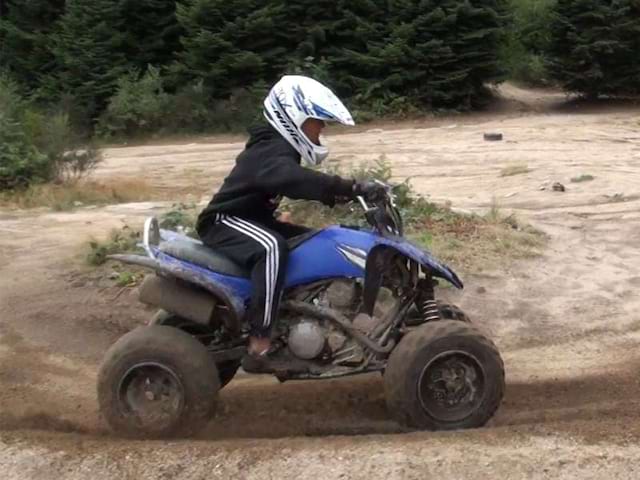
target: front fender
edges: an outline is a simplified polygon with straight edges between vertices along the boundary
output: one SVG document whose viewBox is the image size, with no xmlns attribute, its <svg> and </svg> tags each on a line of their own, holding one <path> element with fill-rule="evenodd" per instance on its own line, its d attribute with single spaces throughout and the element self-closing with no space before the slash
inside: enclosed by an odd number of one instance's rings
<svg viewBox="0 0 640 480">
<path fill-rule="evenodd" d="M 433 276 L 445 279 L 456 287 L 460 289 L 464 287 L 462 282 L 456 273 L 447 266 L 439 261 L 429 252 L 415 245 L 409 241 L 403 238 L 393 239 L 394 238 L 381 237 L 376 243 L 369 253 L 369 256 L 375 257 L 377 251 L 387 248 L 391 248 L 399 252 L 405 256 L 413 260 L 432 273 Z"/>
</svg>

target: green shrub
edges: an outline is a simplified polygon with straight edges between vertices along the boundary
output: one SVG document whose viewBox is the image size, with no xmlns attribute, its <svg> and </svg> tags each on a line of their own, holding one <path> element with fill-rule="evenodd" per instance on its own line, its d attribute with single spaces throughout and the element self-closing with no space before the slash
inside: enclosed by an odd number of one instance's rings
<svg viewBox="0 0 640 480">
<path fill-rule="evenodd" d="M 230 131 L 243 131 L 251 124 L 262 119 L 262 109 L 263 101 L 268 91 L 268 87 L 265 83 L 259 82 L 247 88 L 239 88 L 234 90 L 229 98 L 212 102 L 211 109 L 209 113 L 209 123 L 211 131 L 219 132 Z"/>
<path fill-rule="evenodd" d="M 89 146 L 83 145 L 82 139 L 73 132 L 66 114 L 44 113 L 37 110 L 22 96 L 17 85 L 6 77 L 0 77 L 0 190 L 4 190 L 25 187 L 31 184 L 49 181 L 62 181 L 75 179 L 86 173 L 96 166 L 100 159 L 98 152 Z"/>
<path fill-rule="evenodd" d="M 250 87 L 234 89 L 227 99 L 213 99 L 202 80 L 187 85 L 170 94 L 164 88 L 165 80 L 157 69 L 151 66 L 142 77 L 138 72 L 131 72 L 118 80 L 118 88 L 101 117 L 98 124 L 97 133 L 104 138 L 146 137 L 159 134 L 221 132 L 244 130 L 261 115 L 262 100 L 268 91 L 265 83 L 257 83 Z"/>
<path fill-rule="evenodd" d="M 93 170 L 101 160 L 101 155 L 92 145 L 75 132 L 71 125 L 68 114 L 59 112 L 46 114 L 31 110 L 25 112 L 25 121 L 24 126 L 28 136 L 33 142 L 36 148 L 48 158 L 50 174 L 47 179 L 59 182 L 75 181 Z"/>
<path fill-rule="evenodd" d="M 0 190 L 4 190 L 27 185 L 34 181 L 45 181 L 51 176 L 51 166 L 46 155 L 39 151 L 24 128 L 27 105 L 25 100 L 21 96 L 17 85 L 6 77 L 0 77 Z"/>
<path fill-rule="evenodd" d="M 210 129 L 210 108 L 211 100 L 210 93 L 205 89 L 203 80 L 200 80 L 179 88 L 176 93 L 170 96 L 164 128 L 171 133 L 181 132 L 196 133 L 203 133 Z"/>
<path fill-rule="evenodd" d="M 169 110 L 170 97 L 163 89 L 162 79 L 158 70 L 151 65 L 142 77 L 138 71 L 132 71 L 117 80 L 117 91 L 109 100 L 107 108 L 100 118 L 98 126 L 98 134 L 104 137 L 114 136 L 119 137 L 126 135 L 133 137 L 160 131 L 164 125 L 165 117 Z"/>
</svg>

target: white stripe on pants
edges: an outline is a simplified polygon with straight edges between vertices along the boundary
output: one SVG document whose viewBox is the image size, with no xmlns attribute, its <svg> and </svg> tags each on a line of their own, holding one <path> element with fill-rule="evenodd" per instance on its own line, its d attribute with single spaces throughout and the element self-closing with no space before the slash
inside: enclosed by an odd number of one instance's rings
<svg viewBox="0 0 640 480">
<path fill-rule="evenodd" d="M 237 217 L 221 215 L 215 218 L 217 221 L 253 239 L 265 248 L 266 255 L 265 260 L 265 301 L 263 326 L 268 327 L 272 321 L 273 308 L 275 304 L 275 293 L 278 277 L 280 261 L 278 243 L 275 237 L 270 233 L 247 221 Z"/>
</svg>

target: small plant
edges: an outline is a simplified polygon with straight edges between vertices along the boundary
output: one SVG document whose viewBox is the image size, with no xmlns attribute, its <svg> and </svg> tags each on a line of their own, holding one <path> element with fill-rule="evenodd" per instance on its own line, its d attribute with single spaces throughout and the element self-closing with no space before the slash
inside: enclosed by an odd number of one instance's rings
<svg viewBox="0 0 640 480">
<path fill-rule="evenodd" d="M 582 175 L 575 177 L 571 178 L 571 182 L 574 183 L 579 183 L 584 182 L 591 181 L 595 179 L 595 177 L 589 174 L 582 174 Z"/>
<path fill-rule="evenodd" d="M 195 230 L 195 225 L 197 220 L 196 207 L 194 204 L 189 204 L 180 203 L 172 205 L 170 210 L 162 214 L 159 219 L 159 224 L 160 228 L 171 230 L 176 230 L 193 237 L 197 237 Z"/>
<path fill-rule="evenodd" d="M 143 253 L 139 245 L 142 235 L 140 230 L 125 225 L 119 230 L 112 230 L 108 238 L 104 241 L 90 240 L 88 244 L 89 252 L 86 257 L 87 263 L 94 266 L 102 265 L 106 262 L 109 255 L 120 253 Z M 159 223 L 161 228 L 181 231 L 185 234 L 193 237 L 197 237 L 195 230 L 195 205 L 181 204 L 174 204 L 171 209 L 160 216 Z M 121 275 L 118 279 L 124 282 L 126 278 Z"/>
<path fill-rule="evenodd" d="M 525 174 L 530 172 L 530 170 L 526 164 L 520 164 L 516 165 L 511 165 L 503 168 L 500 172 L 500 176 L 503 177 L 512 176 L 521 174 Z"/>
<path fill-rule="evenodd" d="M 492 200 L 490 208 L 484 216 L 486 220 L 492 223 L 499 223 L 503 217 L 499 206 L 494 196 Z"/>
<path fill-rule="evenodd" d="M 629 200 L 634 197 L 628 197 L 623 193 L 616 193 L 612 195 L 605 195 L 605 196 L 611 203 L 615 203 L 624 202 Z"/>
<path fill-rule="evenodd" d="M 104 264 L 107 260 L 108 255 L 119 253 L 133 252 L 140 249 L 136 246 L 140 240 L 140 232 L 125 225 L 121 230 L 113 230 L 110 234 L 107 240 L 103 241 L 91 240 L 89 243 L 89 252 L 86 258 L 87 262 L 91 265 L 98 266 Z"/>
<path fill-rule="evenodd" d="M 120 287 L 125 287 L 134 286 L 138 284 L 143 276 L 142 274 L 128 271 L 123 271 L 118 274 L 118 276 L 115 280 L 116 285 Z"/>
</svg>

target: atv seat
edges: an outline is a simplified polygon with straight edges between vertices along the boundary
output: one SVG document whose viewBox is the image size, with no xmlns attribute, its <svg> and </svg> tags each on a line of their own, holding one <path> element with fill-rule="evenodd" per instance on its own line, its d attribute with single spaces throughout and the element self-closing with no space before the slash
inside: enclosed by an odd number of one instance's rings
<svg viewBox="0 0 640 480">
<path fill-rule="evenodd" d="M 249 278 L 252 271 L 237 264 L 225 256 L 218 253 L 213 249 L 193 240 L 187 240 L 173 239 L 170 241 L 161 242 L 158 247 L 160 251 L 179 259 L 184 260 L 212 271 L 222 274 L 236 277 Z M 318 233 L 320 230 L 313 230 L 287 240 L 289 251 L 294 249 Z"/>
<path fill-rule="evenodd" d="M 221 255 L 214 250 L 200 243 L 188 240 L 175 240 L 160 243 L 159 250 L 176 258 L 189 262 L 217 273 L 236 277 L 249 278 L 252 272 L 237 264 L 225 256 Z"/>
</svg>

